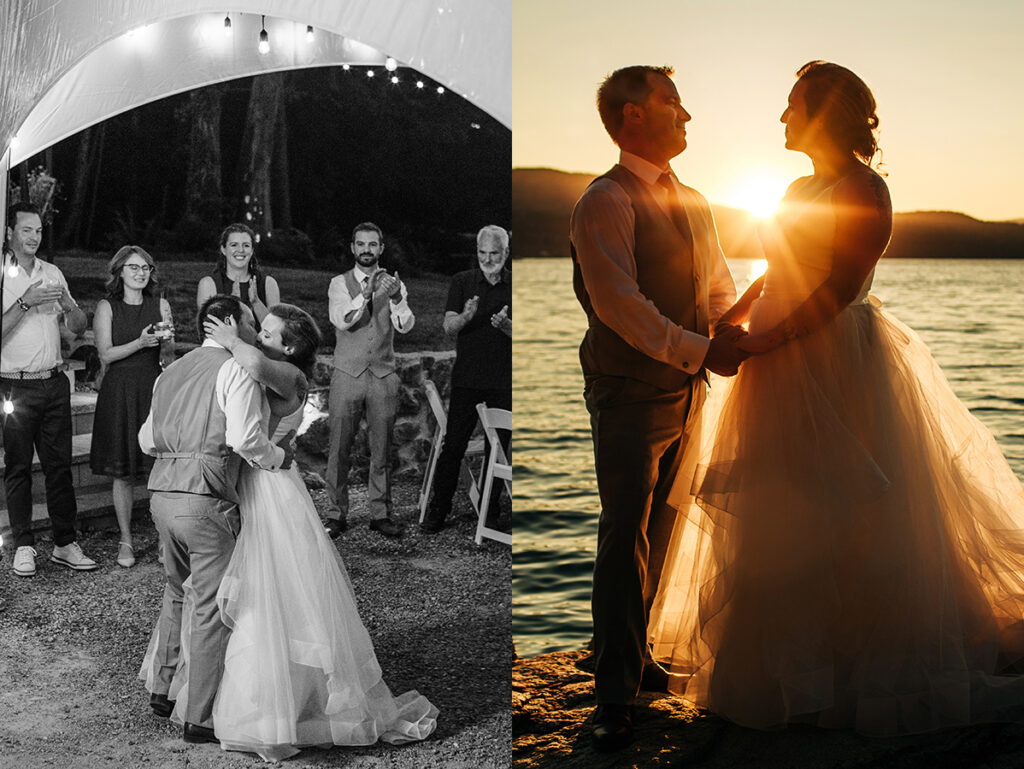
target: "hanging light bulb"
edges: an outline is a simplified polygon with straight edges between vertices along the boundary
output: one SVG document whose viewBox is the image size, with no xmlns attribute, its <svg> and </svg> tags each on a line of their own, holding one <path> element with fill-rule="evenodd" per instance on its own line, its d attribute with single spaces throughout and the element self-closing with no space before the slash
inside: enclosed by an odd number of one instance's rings
<svg viewBox="0 0 1024 769">
<path fill-rule="evenodd" d="M 398 84 L 400 82 L 398 76 L 392 76 L 390 81 L 394 84 Z"/>
<path fill-rule="evenodd" d="M 265 14 L 261 18 L 262 27 L 259 36 L 258 52 L 262 55 L 266 55 L 270 50 L 269 37 L 265 27 Z"/>
<path fill-rule="evenodd" d="M 438 94 L 444 94 L 445 90 L 443 86 L 438 86 L 436 90 Z"/>
<path fill-rule="evenodd" d="M 14 409 L 14 405 L 9 395 L 5 396 L 3 404 L 3 414 L 9 415 L 13 413 Z"/>
<path fill-rule="evenodd" d="M 370 69 L 368 69 L 366 75 L 367 73 L 367 77 L 371 78 L 375 76 L 375 74 L 374 70 Z"/>
<path fill-rule="evenodd" d="M 307 25 L 305 38 L 307 42 L 314 42 L 314 29 L 312 25 Z"/>
<path fill-rule="evenodd" d="M 343 70 L 347 71 L 350 70 L 350 64 L 346 63 L 342 65 Z"/>
<path fill-rule="evenodd" d="M 398 66 L 397 60 L 390 56 L 386 58 L 385 65 L 386 70 L 390 72 L 394 72 Z"/>
<path fill-rule="evenodd" d="M 232 37 L 232 24 L 229 13 L 224 18 L 223 26 L 224 32 L 225 37 Z"/>
<path fill-rule="evenodd" d="M 421 80 L 417 80 L 416 82 L 416 86 L 419 90 L 424 88 L 424 82 Z"/>
</svg>

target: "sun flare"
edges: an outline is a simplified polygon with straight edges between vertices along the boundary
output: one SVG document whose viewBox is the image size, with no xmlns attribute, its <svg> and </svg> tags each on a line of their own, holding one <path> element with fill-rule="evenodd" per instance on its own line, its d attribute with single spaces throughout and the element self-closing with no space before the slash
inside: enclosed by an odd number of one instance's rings
<svg viewBox="0 0 1024 769">
<path fill-rule="evenodd" d="M 749 174 L 738 183 L 728 201 L 730 205 L 744 209 L 759 219 L 767 218 L 774 214 L 787 187 L 787 180 L 781 176 L 765 171 L 760 171 Z"/>
</svg>

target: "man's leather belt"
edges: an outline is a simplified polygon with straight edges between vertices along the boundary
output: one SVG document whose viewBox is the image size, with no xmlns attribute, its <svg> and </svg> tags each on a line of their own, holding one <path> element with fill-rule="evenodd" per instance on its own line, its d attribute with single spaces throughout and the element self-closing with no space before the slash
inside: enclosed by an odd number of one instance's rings
<svg viewBox="0 0 1024 769">
<path fill-rule="evenodd" d="M 28 372 L 24 371 L 18 372 L 0 372 L 0 379 L 17 380 L 44 380 L 49 379 L 63 372 L 61 367 L 56 367 L 49 370 L 38 372 Z"/>
</svg>

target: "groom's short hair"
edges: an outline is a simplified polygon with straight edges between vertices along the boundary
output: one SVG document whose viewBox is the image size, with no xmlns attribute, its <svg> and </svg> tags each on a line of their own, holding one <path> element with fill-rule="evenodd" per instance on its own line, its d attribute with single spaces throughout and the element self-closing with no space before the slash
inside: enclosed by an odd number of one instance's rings
<svg viewBox="0 0 1024 769">
<path fill-rule="evenodd" d="M 606 77 L 597 91 L 597 106 L 603 125 L 610 136 L 616 143 L 623 123 L 623 109 L 627 103 L 640 104 L 651 94 L 652 88 L 648 79 L 648 74 L 658 74 L 671 78 L 674 74 L 674 68 L 670 66 L 635 65 L 616 70 Z"/>
<path fill-rule="evenodd" d="M 205 301 L 199 310 L 196 320 L 196 325 L 199 339 L 204 340 L 206 336 L 204 325 L 207 318 L 212 316 L 222 320 L 229 316 L 235 320 L 236 324 L 241 322 L 243 311 L 243 304 L 237 296 L 222 294 L 216 294 Z"/>
</svg>

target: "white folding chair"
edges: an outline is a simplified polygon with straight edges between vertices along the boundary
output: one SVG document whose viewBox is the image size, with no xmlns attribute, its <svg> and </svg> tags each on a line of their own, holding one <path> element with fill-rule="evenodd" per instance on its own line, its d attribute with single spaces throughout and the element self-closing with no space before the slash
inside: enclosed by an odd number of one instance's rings
<svg viewBox="0 0 1024 769">
<path fill-rule="evenodd" d="M 488 527 L 486 521 L 492 488 L 495 480 L 503 481 L 511 498 L 512 468 L 506 456 L 496 430 L 512 430 L 512 415 L 510 411 L 497 408 L 489 408 L 485 403 L 477 404 L 477 410 L 489 448 L 487 460 L 481 471 L 480 492 L 480 503 L 478 513 L 478 521 L 475 539 L 476 544 L 480 544 L 483 538 L 487 537 L 511 546 L 512 541 L 511 534 Z"/>
<path fill-rule="evenodd" d="M 447 427 L 447 418 L 444 406 L 435 383 L 429 379 L 424 382 L 428 403 L 435 419 L 436 425 L 421 487 L 419 500 L 420 512 L 420 522 L 424 520 L 434 480 L 436 468 Z M 478 510 L 479 500 L 479 490 L 468 464 L 469 457 L 482 455 L 484 450 L 484 438 L 475 438 L 470 440 L 462 462 L 461 473 L 467 480 L 469 487 L 468 494 L 475 510 Z"/>
</svg>

